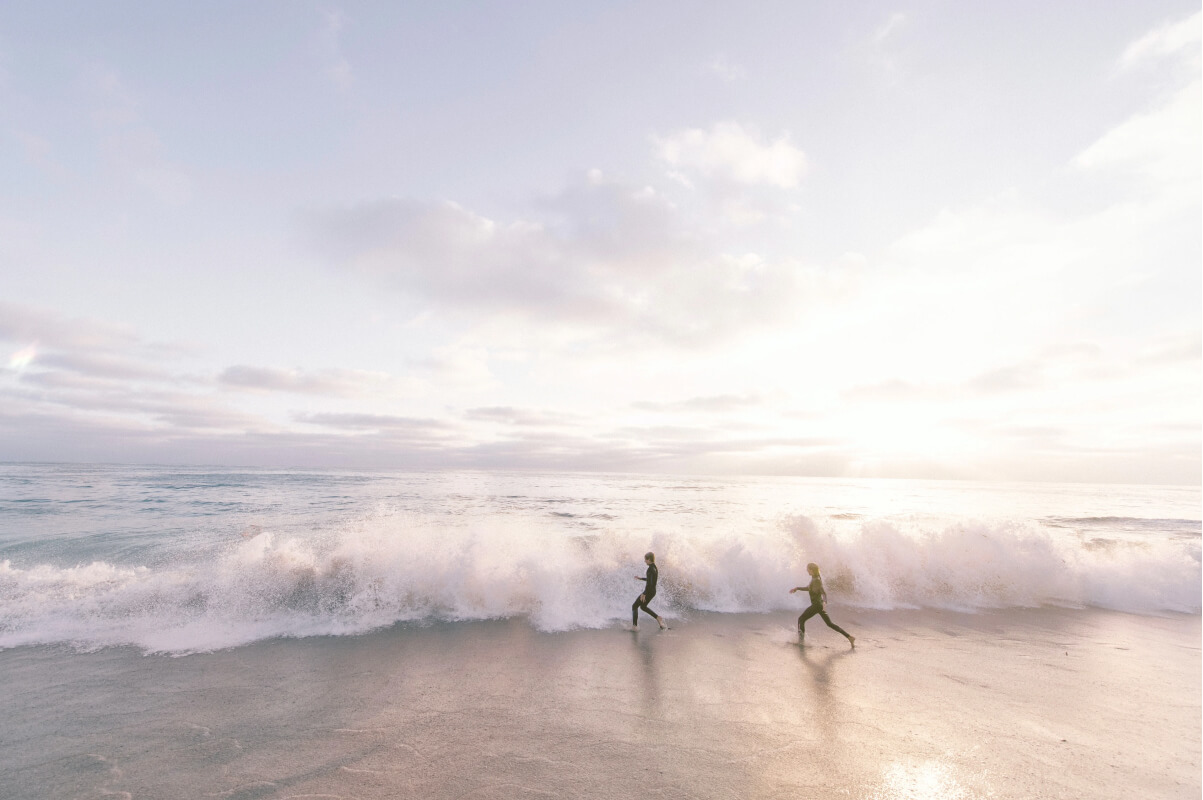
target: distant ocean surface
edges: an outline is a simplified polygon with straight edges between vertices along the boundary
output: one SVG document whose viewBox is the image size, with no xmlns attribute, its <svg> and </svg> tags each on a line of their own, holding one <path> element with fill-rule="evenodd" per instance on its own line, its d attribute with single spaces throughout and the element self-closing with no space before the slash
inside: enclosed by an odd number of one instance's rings
<svg viewBox="0 0 1203 800">
<path fill-rule="evenodd" d="M 646 550 L 656 551 L 662 585 L 653 606 L 670 617 L 687 617 L 691 611 L 760 612 L 801 607 L 788 588 L 805 583 L 805 563 L 820 563 L 833 604 L 878 609 L 934 607 L 967 611 L 1048 605 L 1107 608 L 1140 614 L 1201 613 L 1201 500 L 1199 487 L 1020 484 L 848 479 L 675 477 L 585 474 L 374 472 L 49 464 L 0 464 L 0 649 L 56 642 L 87 651 L 120 644 L 172 655 L 223 649 L 267 638 L 357 634 L 396 624 L 520 617 L 542 632 L 612 626 L 627 618 Z"/>
</svg>

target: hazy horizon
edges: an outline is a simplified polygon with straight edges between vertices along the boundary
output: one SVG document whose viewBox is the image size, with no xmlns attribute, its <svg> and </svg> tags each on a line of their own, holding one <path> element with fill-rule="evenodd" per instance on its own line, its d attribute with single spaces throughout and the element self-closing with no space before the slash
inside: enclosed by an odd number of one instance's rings
<svg viewBox="0 0 1203 800">
<path fill-rule="evenodd" d="M 462 469 L 1199 485 L 1201 470 L 1203 208 L 1199 6 L 1158 1 L 967 7 L 935 2 L 844 7 L 774 2 L 743 10 L 720 4 L 269 4 L 9 3 L 0 12 L 0 461 L 380 470 Z"/>
</svg>

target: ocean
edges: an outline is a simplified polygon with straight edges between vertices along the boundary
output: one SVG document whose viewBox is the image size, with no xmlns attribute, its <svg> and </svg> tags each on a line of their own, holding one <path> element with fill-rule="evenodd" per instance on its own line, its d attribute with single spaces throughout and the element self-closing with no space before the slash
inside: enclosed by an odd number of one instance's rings
<svg viewBox="0 0 1203 800">
<path fill-rule="evenodd" d="M 168 655 L 204 652 L 276 637 L 359 634 L 397 624 L 517 618 L 544 632 L 613 626 L 627 619 L 644 551 L 655 551 L 663 580 L 656 603 L 669 618 L 687 618 L 693 611 L 768 612 L 796 606 L 787 589 L 806 583 L 805 563 L 819 562 L 832 600 L 845 606 L 880 610 L 926 608 L 970 610 L 1054 606 L 1106 608 L 1140 614 L 1199 613 L 1201 528 L 1199 487 L 1061 485 L 846 479 L 670 477 L 634 475 L 416 472 L 410 473 L 53 464 L 0 464 L 0 648 L 57 643 L 84 650 L 121 644 Z"/>
<path fill-rule="evenodd" d="M 745 800 L 844 797 L 859 800 L 1002 800 L 1025 798 L 1199 798 L 1201 773 L 1200 492 L 1198 487 L 1108 486 L 799 478 L 416 472 L 409 473 L 59 464 L 4 464 L 0 477 L 0 796 L 18 800 L 127 798 L 473 799 L 658 797 Z M 800 642 L 795 621 L 807 600 L 788 589 L 805 584 L 810 561 L 822 566 L 832 619 L 856 637 L 855 646 L 814 619 Z M 652 605 L 671 626 L 628 628 L 647 550 L 655 551 L 661 587 Z"/>
</svg>

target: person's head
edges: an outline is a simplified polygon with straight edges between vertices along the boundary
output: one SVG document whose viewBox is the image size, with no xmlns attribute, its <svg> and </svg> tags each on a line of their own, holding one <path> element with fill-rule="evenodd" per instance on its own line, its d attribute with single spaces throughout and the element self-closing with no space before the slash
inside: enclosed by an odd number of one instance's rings
<svg viewBox="0 0 1203 800">
<path fill-rule="evenodd" d="M 655 557 L 653 552 L 647 552 L 644 557 L 645 563 L 649 564 L 653 564 L 655 561 Z"/>
<path fill-rule="evenodd" d="M 820 573 L 819 566 L 813 562 L 809 562 L 806 567 L 807 571 L 810 575 L 815 577 L 819 577 Z"/>
</svg>

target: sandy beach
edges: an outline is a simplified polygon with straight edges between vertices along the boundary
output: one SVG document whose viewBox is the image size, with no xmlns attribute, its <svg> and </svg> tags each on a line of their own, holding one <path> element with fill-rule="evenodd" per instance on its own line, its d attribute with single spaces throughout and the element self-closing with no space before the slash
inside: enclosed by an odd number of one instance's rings
<svg viewBox="0 0 1203 800">
<path fill-rule="evenodd" d="M 803 648 L 796 646 L 792 614 L 693 614 L 667 631 L 610 629 L 541 634 L 519 620 L 393 628 L 362 636 L 270 640 L 235 649 L 182 657 L 148 656 L 128 647 L 77 654 L 61 647 L 25 647 L 0 652 L 5 691 L 0 699 L 0 763 L 8 798 L 265 798 L 776 797 L 935 798 L 1189 798 L 1200 794 L 1200 618 L 1196 615 L 1153 617 L 1089 610 L 1038 609 L 970 614 L 926 611 L 871 612 L 832 608 L 833 617 L 859 637 L 855 652 L 838 635 L 816 624 Z"/>
</svg>

